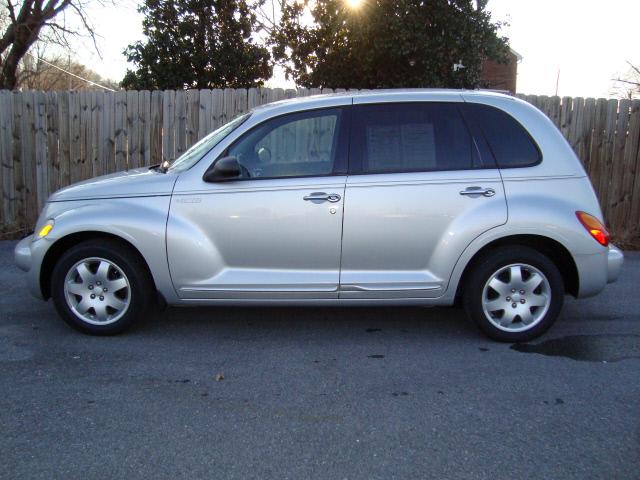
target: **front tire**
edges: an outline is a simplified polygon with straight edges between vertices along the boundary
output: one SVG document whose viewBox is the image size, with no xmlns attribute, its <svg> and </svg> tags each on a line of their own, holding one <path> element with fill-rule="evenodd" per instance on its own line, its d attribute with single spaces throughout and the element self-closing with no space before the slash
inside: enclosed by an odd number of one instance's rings
<svg viewBox="0 0 640 480">
<path fill-rule="evenodd" d="M 496 340 L 506 342 L 524 342 L 538 337 L 548 330 L 557 318 L 563 304 L 564 286 L 562 276 L 555 264 L 546 256 L 534 249 L 522 246 L 512 246 L 490 251 L 481 258 L 473 268 L 464 285 L 464 304 L 467 314 L 485 334 Z"/>
<path fill-rule="evenodd" d="M 129 248 L 117 242 L 107 239 L 86 241 L 73 247 L 63 254 L 56 264 L 52 273 L 51 286 L 52 298 L 57 311 L 65 322 L 80 332 L 95 335 L 114 335 L 120 333 L 130 327 L 148 307 L 152 288 L 146 266 L 136 253 Z"/>
</svg>

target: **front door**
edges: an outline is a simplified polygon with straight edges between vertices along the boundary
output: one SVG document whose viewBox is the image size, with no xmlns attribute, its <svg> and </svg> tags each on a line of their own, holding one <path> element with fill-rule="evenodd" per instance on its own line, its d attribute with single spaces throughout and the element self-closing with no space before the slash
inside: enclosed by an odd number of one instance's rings
<svg viewBox="0 0 640 480">
<path fill-rule="evenodd" d="M 469 129 L 456 103 L 421 102 L 354 106 L 350 162 L 354 175 L 350 175 L 347 182 L 343 240 L 340 298 L 434 298 L 443 294 L 456 261 L 473 239 L 485 231 L 507 222 L 507 208 L 500 174 L 484 144 L 479 144 Z"/>
<path fill-rule="evenodd" d="M 338 294 L 344 191 L 346 179 L 346 115 L 340 107 L 281 116 L 258 125 L 238 139 L 223 155 L 236 157 L 242 168 L 242 177 L 236 180 L 214 183 L 203 182 L 192 192 L 180 192 L 173 195 L 167 228 L 167 246 L 172 279 L 180 297 L 187 299 L 245 298 L 336 298 Z"/>
</svg>

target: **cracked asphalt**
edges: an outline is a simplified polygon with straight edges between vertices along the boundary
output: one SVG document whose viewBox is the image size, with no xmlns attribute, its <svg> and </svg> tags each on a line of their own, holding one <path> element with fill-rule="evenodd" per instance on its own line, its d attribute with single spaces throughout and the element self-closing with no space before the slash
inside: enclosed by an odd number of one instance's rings
<svg viewBox="0 0 640 480">
<path fill-rule="evenodd" d="M 0 243 L 0 478 L 41 479 L 231 478 L 236 479 L 493 479 L 536 478 L 571 479 L 639 479 L 640 475 L 640 310 L 639 306 L 640 254 L 628 252 L 621 279 L 596 298 L 578 301 L 568 298 L 558 323 L 542 339 L 525 345 L 498 344 L 482 337 L 458 309 L 384 308 L 175 308 L 152 314 L 126 335 L 99 339 L 74 332 L 58 319 L 51 304 L 32 299 L 26 290 L 24 276 L 13 264 L 13 241 Z"/>
</svg>

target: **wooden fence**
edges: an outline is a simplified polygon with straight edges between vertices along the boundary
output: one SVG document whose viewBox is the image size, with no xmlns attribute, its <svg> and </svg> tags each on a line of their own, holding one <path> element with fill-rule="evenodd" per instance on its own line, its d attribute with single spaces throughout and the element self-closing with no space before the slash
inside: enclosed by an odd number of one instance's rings
<svg viewBox="0 0 640 480">
<path fill-rule="evenodd" d="M 226 89 L 214 90 L 104 92 L 100 91 L 48 92 L 33 91 L 19 92 L 0 91 L 0 190 L 2 194 L 2 207 L 0 211 L 0 233 L 7 237 L 19 236 L 32 228 L 38 213 L 50 193 L 71 183 L 115 171 L 147 165 L 175 158 L 213 129 L 240 114 L 258 105 L 282 99 L 322 93 L 320 89 Z M 589 172 L 607 219 L 617 240 L 625 244 L 640 244 L 640 101 L 605 99 L 534 96 L 520 96 L 547 114 L 568 140 Z"/>
</svg>

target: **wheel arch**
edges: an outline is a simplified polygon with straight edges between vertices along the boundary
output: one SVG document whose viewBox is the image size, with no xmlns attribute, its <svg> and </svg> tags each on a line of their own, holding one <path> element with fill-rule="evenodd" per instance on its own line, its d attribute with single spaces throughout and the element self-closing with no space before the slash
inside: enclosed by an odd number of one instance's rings
<svg viewBox="0 0 640 480">
<path fill-rule="evenodd" d="M 145 267 L 146 272 L 155 292 L 157 292 L 156 284 L 148 263 L 137 247 L 124 238 L 115 234 L 102 231 L 82 231 L 68 234 L 58 239 L 50 246 L 45 255 L 41 264 L 39 278 L 41 292 L 44 299 L 51 298 L 51 277 L 56 263 L 65 252 L 74 245 L 89 240 L 109 240 L 125 247 L 137 256 Z"/>
<path fill-rule="evenodd" d="M 524 246 L 535 249 L 549 258 L 559 269 L 563 279 L 565 287 L 565 292 L 573 296 L 577 296 L 579 291 L 579 278 L 577 266 L 573 257 L 566 247 L 558 241 L 544 235 L 528 234 L 514 234 L 496 239 L 485 245 L 477 251 L 467 263 L 458 282 L 455 297 L 455 303 L 459 305 L 468 276 L 480 259 L 489 253 L 493 250 L 506 246 Z"/>
</svg>

